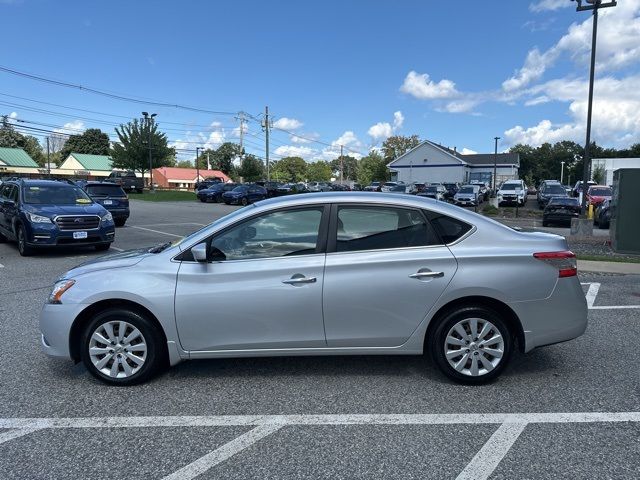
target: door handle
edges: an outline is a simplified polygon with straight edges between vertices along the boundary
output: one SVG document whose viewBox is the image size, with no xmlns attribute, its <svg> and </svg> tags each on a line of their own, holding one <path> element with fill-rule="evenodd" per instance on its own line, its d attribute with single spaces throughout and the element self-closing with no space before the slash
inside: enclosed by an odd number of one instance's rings
<svg viewBox="0 0 640 480">
<path fill-rule="evenodd" d="M 317 281 L 316 277 L 305 277 L 302 276 L 298 277 L 291 277 L 293 278 L 287 280 L 283 280 L 282 283 L 292 285 L 303 284 L 314 283 Z"/>
<path fill-rule="evenodd" d="M 420 272 L 414 273 L 409 275 L 409 278 L 415 279 L 432 278 L 439 278 L 444 276 L 444 272 L 443 272 L 424 271 L 426 272 Z"/>
</svg>

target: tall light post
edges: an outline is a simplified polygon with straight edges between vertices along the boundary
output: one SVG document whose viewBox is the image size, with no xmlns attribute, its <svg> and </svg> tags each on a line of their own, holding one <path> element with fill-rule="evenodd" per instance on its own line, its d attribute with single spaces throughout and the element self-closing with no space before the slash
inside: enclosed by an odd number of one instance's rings
<svg viewBox="0 0 640 480">
<path fill-rule="evenodd" d="M 563 182 L 563 173 L 565 162 L 563 161 L 561 161 L 561 174 L 560 183 L 564 185 Z"/>
<path fill-rule="evenodd" d="M 150 115 L 148 112 L 142 112 L 147 130 L 148 157 L 149 159 L 149 173 L 150 177 L 149 184 L 149 189 L 150 193 L 154 193 L 155 191 L 153 184 L 152 165 L 152 156 L 151 133 L 151 126 L 154 118 L 158 114 L 154 113 Z"/>
<path fill-rule="evenodd" d="M 613 7 L 617 5 L 616 0 L 613 0 L 603 3 L 602 0 L 575 0 L 577 3 L 577 12 L 591 10 L 593 13 L 593 23 L 590 72 L 587 117 L 585 153 L 584 155 L 581 212 L 586 215 L 586 187 L 590 177 L 589 173 L 590 169 L 590 142 L 593 95 L 597 32 L 598 10 L 601 8 Z M 583 1 L 585 1 L 587 5 L 583 5 Z"/>
<path fill-rule="evenodd" d="M 492 185 L 492 192 L 494 197 L 496 196 L 497 188 L 496 190 L 497 178 L 497 149 L 498 141 L 501 137 L 494 137 L 495 144 L 494 153 L 494 169 Z"/>
<path fill-rule="evenodd" d="M 195 161 L 196 171 L 196 180 L 195 187 L 196 191 L 198 190 L 199 178 L 200 177 L 199 170 L 198 160 L 199 156 L 199 151 L 202 151 L 206 150 L 202 147 L 196 147 L 196 157 Z"/>
</svg>

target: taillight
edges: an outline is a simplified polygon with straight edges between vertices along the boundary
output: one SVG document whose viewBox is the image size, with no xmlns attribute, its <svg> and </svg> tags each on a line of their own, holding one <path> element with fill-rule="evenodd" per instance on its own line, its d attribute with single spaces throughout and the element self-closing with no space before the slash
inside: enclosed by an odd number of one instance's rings
<svg viewBox="0 0 640 480">
<path fill-rule="evenodd" d="M 553 266 L 558 269 L 559 277 L 562 278 L 569 277 L 577 275 L 577 263 L 575 254 L 570 251 L 561 251 L 557 252 L 541 252 L 533 254 L 534 258 L 545 262 Z"/>
</svg>

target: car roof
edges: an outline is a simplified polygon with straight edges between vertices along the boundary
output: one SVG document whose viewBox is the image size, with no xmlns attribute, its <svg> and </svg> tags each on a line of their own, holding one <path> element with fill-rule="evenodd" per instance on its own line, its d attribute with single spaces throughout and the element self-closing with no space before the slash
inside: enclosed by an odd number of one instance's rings
<svg viewBox="0 0 640 480">
<path fill-rule="evenodd" d="M 111 186 L 122 187 L 118 184 L 113 182 L 105 181 L 104 182 L 100 181 L 87 181 L 86 186 L 95 186 L 100 185 L 100 186 L 104 185 Z"/>
<path fill-rule="evenodd" d="M 10 181 L 14 183 L 32 186 L 57 186 L 78 187 L 73 183 L 67 183 L 66 181 L 52 180 L 28 179 L 20 179 L 16 181 Z"/>
</svg>

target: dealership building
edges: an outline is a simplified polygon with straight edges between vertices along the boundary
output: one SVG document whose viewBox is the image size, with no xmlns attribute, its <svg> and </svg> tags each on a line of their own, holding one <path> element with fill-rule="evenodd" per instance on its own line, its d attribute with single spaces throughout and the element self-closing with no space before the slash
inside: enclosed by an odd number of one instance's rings
<svg viewBox="0 0 640 480">
<path fill-rule="evenodd" d="M 455 148 L 451 149 L 430 141 L 424 141 L 411 150 L 400 156 L 388 164 L 392 180 L 408 183 L 418 182 L 423 183 L 467 183 L 478 180 L 491 186 L 495 167 L 498 185 L 507 180 L 518 179 L 518 172 L 520 164 L 519 154 L 515 153 L 483 154 L 460 154 Z"/>
</svg>

